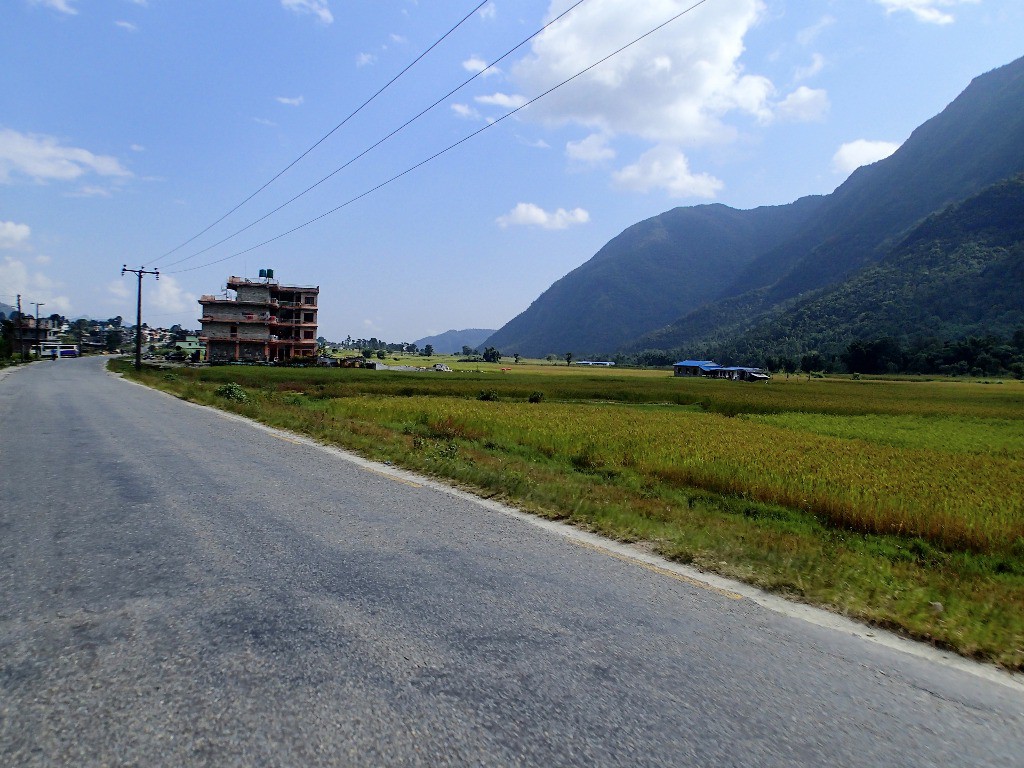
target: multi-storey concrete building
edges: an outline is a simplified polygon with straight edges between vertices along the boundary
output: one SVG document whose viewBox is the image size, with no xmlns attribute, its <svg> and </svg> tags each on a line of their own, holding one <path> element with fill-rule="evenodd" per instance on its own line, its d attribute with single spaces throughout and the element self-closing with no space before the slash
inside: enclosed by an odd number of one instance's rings
<svg viewBox="0 0 1024 768">
<path fill-rule="evenodd" d="M 14 350 L 23 354 L 41 354 L 39 345 L 45 343 L 52 344 L 60 342 L 60 323 L 47 318 L 38 318 L 38 324 L 36 318 L 30 315 L 23 315 L 14 323 L 12 340 Z"/>
<path fill-rule="evenodd" d="M 316 355 L 318 286 L 283 286 L 271 277 L 254 280 L 231 276 L 226 284 L 227 291 L 234 291 L 234 297 L 202 296 L 199 301 L 202 307 L 202 331 L 200 339 L 205 342 L 208 361 L 282 361 L 297 357 L 312 357 Z"/>
</svg>

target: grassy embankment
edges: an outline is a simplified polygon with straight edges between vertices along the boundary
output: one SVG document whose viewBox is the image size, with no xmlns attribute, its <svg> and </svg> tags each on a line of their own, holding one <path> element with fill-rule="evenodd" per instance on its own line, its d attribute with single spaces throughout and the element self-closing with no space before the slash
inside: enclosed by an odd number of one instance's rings
<svg viewBox="0 0 1024 768">
<path fill-rule="evenodd" d="M 565 519 L 622 540 L 647 542 L 661 554 L 1016 670 L 1024 670 L 1024 386 L 1020 383 L 932 382 L 777 379 L 762 385 L 672 378 L 669 373 L 522 365 L 502 374 L 497 365 L 473 364 L 473 370 L 449 374 L 327 369 L 312 370 L 238 367 L 142 371 L 141 380 L 187 399 L 224 408 L 422 472 L 449 479 L 548 517 Z M 242 385 L 248 401 L 238 403 L 216 393 L 228 381 Z M 528 402 L 534 393 L 543 393 L 542 403 Z"/>
</svg>

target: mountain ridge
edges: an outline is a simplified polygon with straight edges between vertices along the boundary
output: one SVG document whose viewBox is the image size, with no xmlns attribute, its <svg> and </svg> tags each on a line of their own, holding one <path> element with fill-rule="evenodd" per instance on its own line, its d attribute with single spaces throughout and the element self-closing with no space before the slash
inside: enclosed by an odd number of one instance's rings
<svg viewBox="0 0 1024 768">
<path fill-rule="evenodd" d="M 526 309 L 487 339 L 486 344 L 507 352 L 535 356 L 572 351 L 578 356 L 702 346 L 748 333 L 759 321 L 801 296 L 841 284 L 885 258 L 915 227 L 932 215 L 983 191 L 990 185 L 1024 171 L 1024 57 L 979 76 L 939 113 L 920 125 L 891 157 L 858 169 L 830 195 L 801 198 L 787 205 L 738 210 L 719 204 L 675 208 L 631 226 L 611 240 L 589 260 L 553 284 Z"/>
</svg>

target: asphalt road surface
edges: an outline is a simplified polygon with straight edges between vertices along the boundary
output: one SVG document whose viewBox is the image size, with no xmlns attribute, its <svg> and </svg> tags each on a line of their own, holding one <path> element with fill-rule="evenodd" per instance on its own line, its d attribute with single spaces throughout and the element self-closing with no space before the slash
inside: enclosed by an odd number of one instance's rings
<svg viewBox="0 0 1024 768">
<path fill-rule="evenodd" d="M 1024 688 L 1018 680 L 900 650 L 844 628 L 824 626 L 767 607 L 753 597 L 706 585 L 446 490 L 131 384 L 106 373 L 101 358 L 37 363 L 0 378 L 0 765 L 263 765 L 1000 766 L 1024 765 Z"/>
</svg>

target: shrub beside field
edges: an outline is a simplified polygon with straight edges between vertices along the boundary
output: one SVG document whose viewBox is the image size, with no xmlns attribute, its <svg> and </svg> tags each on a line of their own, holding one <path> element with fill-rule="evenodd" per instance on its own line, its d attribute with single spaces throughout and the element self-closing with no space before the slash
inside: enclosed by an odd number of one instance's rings
<svg viewBox="0 0 1024 768">
<path fill-rule="evenodd" d="M 1017 384 L 782 379 L 763 385 L 673 378 L 667 373 L 555 370 L 478 371 L 448 374 L 224 367 L 180 370 L 176 379 L 144 370 L 141 379 L 186 398 L 215 405 L 475 488 L 546 516 L 567 519 L 621 539 L 647 541 L 664 554 L 1016 669 L 1024 669 L 1024 386 Z M 236 384 L 247 399 L 222 396 L 228 384 Z"/>
</svg>

